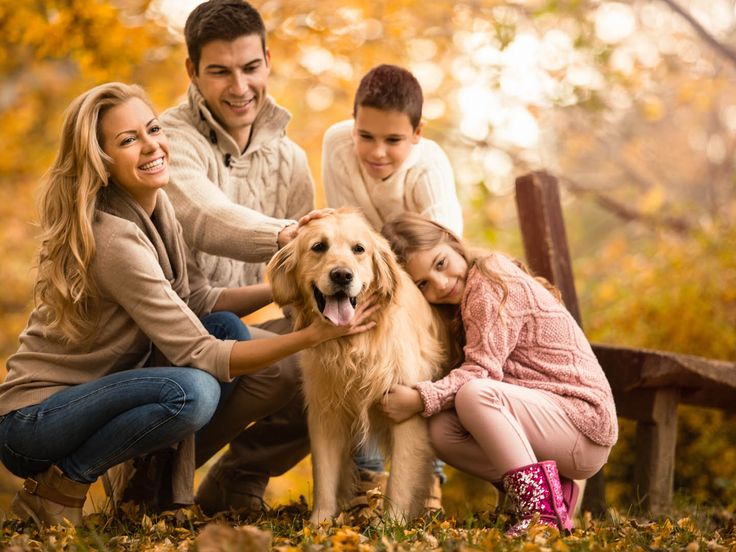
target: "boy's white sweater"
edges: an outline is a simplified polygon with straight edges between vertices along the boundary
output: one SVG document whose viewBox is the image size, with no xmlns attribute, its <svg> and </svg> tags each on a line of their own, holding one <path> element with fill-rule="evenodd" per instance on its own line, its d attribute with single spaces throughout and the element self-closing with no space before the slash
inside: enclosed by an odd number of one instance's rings
<svg viewBox="0 0 736 552">
<path fill-rule="evenodd" d="M 352 135 L 354 120 L 347 120 L 332 125 L 325 133 L 322 152 L 322 179 L 328 206 L 335 207 L 351 206 L 361 208 L 372 225 L 379 231 L 385 222 L 399 213 L 408 211 L 420 214 L 445 226 L 462 237 L 463 223 L 461 207 L 457 196 L 452 168 L 444 151 L 432 140 L 421 138 L 400 168 L 393 174 L 384 180 L 372 178 L 363 169 L 355 152 Z"/>
</svg>

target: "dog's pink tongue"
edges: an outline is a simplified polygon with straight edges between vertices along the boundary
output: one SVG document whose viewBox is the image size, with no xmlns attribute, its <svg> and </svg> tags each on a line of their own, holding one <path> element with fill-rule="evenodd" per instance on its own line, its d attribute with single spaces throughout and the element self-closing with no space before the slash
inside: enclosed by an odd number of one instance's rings
<svg viewBox="0 0 736 552">
<path fill-rule="evenodd" d="M 328 319 L 338 326 L 347 325 L 352 319 L 355 313 L 355 311 L 348 297 L 340 293 L 339 299 L 337 296 L 325 297 L 326 303 L 323 313 Z"/>
</svg>

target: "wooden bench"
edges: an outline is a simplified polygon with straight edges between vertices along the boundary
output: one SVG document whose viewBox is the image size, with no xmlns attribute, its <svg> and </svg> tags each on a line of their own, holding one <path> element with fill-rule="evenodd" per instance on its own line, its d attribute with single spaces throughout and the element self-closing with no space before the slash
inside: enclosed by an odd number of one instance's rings
<svg viewBox="0 0 736 552">
<path fill-rule="evenodd" d="M 636 421 L 635 464 L 635 496 L 641 497 L 643 510 L 654 514 L 667 512 L 672 504 L 678 403 L 736 412 L 736 363 L 667 352 L 593 344 L 593 348 L 612 387 L 618 415 Z M 535 273 L 545 277 L 560 289 L 565 305 L 582 326 L 560 200 L 558 181 L 545 172 L 535 172 L 516 179 L 516 203 L 527 262 Z M 582 508 L 599 514 L 605 511 L 605 483 L 602 472 L 588 481 Z"/>
</svg>

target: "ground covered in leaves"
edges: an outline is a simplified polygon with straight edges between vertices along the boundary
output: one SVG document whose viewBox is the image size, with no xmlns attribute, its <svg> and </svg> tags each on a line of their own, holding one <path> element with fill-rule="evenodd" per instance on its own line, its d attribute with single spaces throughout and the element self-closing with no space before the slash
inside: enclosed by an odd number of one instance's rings
<svg viewBox="0 0 736 552">
<path fill-rule="evenodd" d="M 662 517 L 652 520 L 622 516 L 612 509 L 604 519 L 594 519 L 588 514 L 577 519 L 577 528 L 571 536 L 561 536 L 556 530 L 534 525 L 526 536 L 512 539 L 505 537 L 503 529 L 508 520 L 505 515 L 494 512 L 481 512 L 468 519 L 447 519 L 438 514 L 425 517 L 409 525 L 397 525 L 383 521 L 374 512 L 340 515 L 333 524 L 313 529 L 305 524 L 309 512 L 304 502 L 272 510 L 267 513 L 242 517 L 235 513 L 221 514 L 214 518 L 206 517 L 195 507 L 149 516 L 133 507 L 115 514 L 95 514 L 86 517 L 83 525 L 77 528 L 58 526 L 39 531 L 32 524 L 12 519 L 0 523 L 0 550 L 11 552 L 26 550 L 131 551 L 135 550 L 216 552 L 223 551 L 350 551 L 386 550 L 391 551 L 437 550 L 450 551 L 485 550 L 517 551 L 606 551 L 633 550 L 736 551 L 736 518 L 732 512 L 697 509 L 687 515 Z"/>
</svg>

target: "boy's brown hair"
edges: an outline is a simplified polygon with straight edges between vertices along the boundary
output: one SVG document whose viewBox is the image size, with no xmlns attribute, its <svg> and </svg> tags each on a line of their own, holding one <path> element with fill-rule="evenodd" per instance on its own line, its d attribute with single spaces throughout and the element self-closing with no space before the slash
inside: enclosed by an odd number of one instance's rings
<svg viewBox="0 0 736 552">
<path fill-rule="evenodd" d="M 370 70 L 361 80 L 355 95 L 353 117 L 357 117 L 357 111 L 359 106 L 370 107 L 386 111 L 392 110 L 407 114 L 414 130 L 416 130 L 421 122 L 423 101 L 423 95 L 421 87 L 412 73 L 405 69 L 394 65 L 382 64 Z"/>
<path fill-rule="evenodd" d="M 242 36 L 256 35 L 260 37 L 263 50 L 265 57 L 266 49 L 266 31 L 264 23 L 258 11 L 247 2 L 243 0 L 208 0 L 195 8 L 188 17 L 185 24 L 184 33 L 189 57 L 194 67 L 195 74 L 198 74 L 199 64 L 203 47 L 210 42 L 217 40 L 233 41 Z"/>
</svg>

